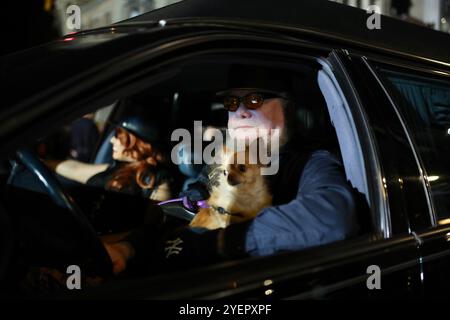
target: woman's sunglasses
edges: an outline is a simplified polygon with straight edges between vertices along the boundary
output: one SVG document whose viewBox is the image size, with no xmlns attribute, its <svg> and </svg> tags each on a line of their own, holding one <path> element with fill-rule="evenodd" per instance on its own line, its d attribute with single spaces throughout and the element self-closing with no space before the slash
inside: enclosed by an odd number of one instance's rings
<svg viewBox="0 0 450 320">
<path fill-rule="evenodd" d="M 274 93 L 262 92 L 255 92 L 242 96 L 228 95 L 223 98 L 223 105 L 225 109 L 229 111 L 234 112 L 238 109 L 241 101 L 247 109 L 254 110 L 260 108 L 263 104 L 265 100 L 275 98 L 280 98 L 287 99 L 279 94 Z"/>
</svg>

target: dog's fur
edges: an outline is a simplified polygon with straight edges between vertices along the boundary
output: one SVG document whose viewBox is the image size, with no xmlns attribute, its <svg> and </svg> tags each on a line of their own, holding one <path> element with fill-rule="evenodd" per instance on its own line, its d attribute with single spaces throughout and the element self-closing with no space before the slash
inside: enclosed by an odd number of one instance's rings
<svg viewBox="0 0 450 320">
<path fill-rule="evenodd" d="M 210 207 L 201 209 L 190 223 L 190 227 L 201 227 L 211 229 L 224 228 L 230 224 L 245 221 L 254 218 L 263 208 L 271 205 L 272 199 L 266 180 L 260 171 L 263 166 L 262 164 L 249 164 L 249 152 L 248 146 L 245 151 L 245 164 L 238 164 L 239 151 L 230 154 L 225 151 L 225 162 L 214 170 L 220 170 L 218 185 L 212 188 L 210 197 L 208 203 Z M 220 213 L 216 208 L 223 208 L 227 213 Z"/>
</svg>

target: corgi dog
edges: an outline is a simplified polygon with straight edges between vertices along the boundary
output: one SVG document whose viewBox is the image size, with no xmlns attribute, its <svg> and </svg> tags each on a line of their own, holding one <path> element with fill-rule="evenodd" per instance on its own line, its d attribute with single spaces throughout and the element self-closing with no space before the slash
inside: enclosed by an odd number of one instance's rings
<svg viewBox="0 0 450 320">
<path fill-rule="evenodd" d="M 249 151 L 247 146 L 245 151 L 236 152 L 229 154 L 225 151 L 225 155 L 223 163 L 213 170 L 217 171 L 212 173 L 218 175 L 218 183 L 212 187 L 211 193 L 208 202 L 209 208 L 201 208 L 189 225 L 192 227 L 201 227 L 209 229 L 213 229 L 224 228 L 233 223 L 241 222 L 252 219 L 264 208 L 272 205 L 272 197 L 266 180 L 261 173 L 262 164 L 249 164 Z M 245 163 L 239 165 L 237 158 L 245 156 Z M 239 156 L 241 152 L 245 152 L 244 155 Z"/>
</svg>

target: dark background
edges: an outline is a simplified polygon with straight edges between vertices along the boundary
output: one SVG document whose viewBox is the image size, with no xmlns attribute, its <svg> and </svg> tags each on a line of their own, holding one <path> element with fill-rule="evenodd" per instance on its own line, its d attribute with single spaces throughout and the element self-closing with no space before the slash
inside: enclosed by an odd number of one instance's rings
<svg viewBox="0 0 450 320">
<path fill-rule="evenodd" d="M 0 56 L 31 47 L 54 40 L 60 36 L 55 24 L 55 19 L 52 14 L 53 8 L 53 1 L 39 0 L 15 0 L 13 1 L 5 1 L 2 5 L 0 16 L 0 28 L 2 35 L 0 50 Z"/>
</svg>

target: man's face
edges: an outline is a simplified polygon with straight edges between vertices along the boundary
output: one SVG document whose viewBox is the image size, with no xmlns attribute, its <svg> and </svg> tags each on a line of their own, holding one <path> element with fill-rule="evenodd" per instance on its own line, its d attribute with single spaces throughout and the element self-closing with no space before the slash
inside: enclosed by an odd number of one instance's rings
<svg viewBox="0 0 450 320">
<path fill-rule="evenodd" d="M 281 135 L 285 126 L 285 119 L 283 109 L 283 103 L 281 98 L 266 99 L 260 108 L 253 110 L 247 109 L 242 102 L 237 110 L 234 112 L 229 111 L 228 128 L 232 137 L 238 139 L 245 139 L 254 140 L 251 138 L 261 136 L 261 131 L 255 129 L 265 129 L 269 134 L 271 129 L 279 129 L 279 134 Z M 229 94 L 242 97 L 258 90 L 234 90 Z"/>
</svg>

